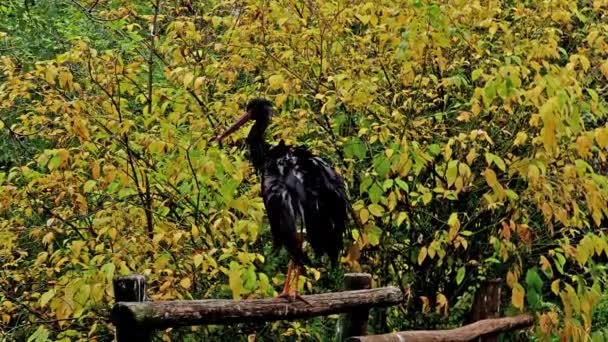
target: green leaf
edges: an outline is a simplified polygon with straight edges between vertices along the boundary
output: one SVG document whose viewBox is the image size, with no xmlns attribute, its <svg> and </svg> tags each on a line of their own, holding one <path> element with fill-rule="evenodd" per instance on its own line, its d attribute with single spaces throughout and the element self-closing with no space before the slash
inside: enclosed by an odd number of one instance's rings
<svg viewBox="0 0 608 342">
<path fill-rule="evenodd" d="M 531 289 L 536 291 L 540 293 L 542 290 L 543 284 L 542 280 L 536 270 L 536 268 L 533 268 L 528 270 L 526 276 L 526 282 L 528 289 Z"/>
<path fill-rule="evenodd" d="M 369 212 L 373 215 L 377 217 L 382 217 L 382 216 L 384 213 L 384 208 L 381 206 L 377 204 L 370 204 L 368 207 Z"/>
<path fill-rule="evenodd" d="M 39 303 L 42 308 L 43 307 L 55 296 L 55 290 L 53 289 L 51 289 L 40 296 Z"/>
<path fill-rule="evenodd" d="M 475 69 L 471 74 L 471 79 L 474 81 L 478 79 L 481 74 L 482 76 L 483 70 L 481 69 Z"/>
<path fill-rule="evenodd" d="M 602 332 L 603 331 L 594 331 L 591 336 L 592 342 L 604 342 L 606 341 L 605 336 Z"/>
<path fill-rule="evenodd" d="M 49 332 L 44 325 L 40 325 L 34 333 L 28 338 L 27 342 L 43 342 L 50 341 L 48 337 L 49 337 Z"/>
<path fill-rule="evenodd" d="M 432 198 L 432 194 L 429 192 L 427 192 L 423 194 L 422 198 L 423 204 L 427 205 L 427 204 L 431 202 Z"/>
<path fill-rule="evenodd" d="M 466 271 L 465 267 L 463 266 L 461 266 L 458 270 L 457 272 L 456 279 L 457 284 L 460 285 L 464 279 Z"/>
<path fill-rule="evenodd" d="M 345 155 L 349 158 L 364 159 L 366 155 L 366 149 L 364 144 L 360 138 L 356 137 L 352 137 L 344 146 L 344 151 Z"/>
<path fill-rule="evenodd" d="M 90 193 L 95 187 L 97 183 L 95 180 L 89 180 L 84 184 L 83 189 L 84 193 Z"/>
<path fill-rule="evenodd" d="M 382 231 L 379 227 L 375 226 L 369 231 L 369 241 L 372 246 L 376 246 L 378 245 L 380 241 L 380 237 L 382 233 Z"/>
<path fill-rule="evenodd" d="M 126 197 L 137 194 L 137 192 L 135 189 L 128 187 L 123 187 L 123 188 L 119 190 L 118 194 L 117 194 L 119 199 L 123 199 Z"/>
<path fill-rule="evenodd" d="M 454 183 L 458 174 L 458 161 L 454 160 L 451 160 L 448 164 L 448 165 L 446 173 L 447 183 L 448 187 L 452 186 Z"/>
<path fill-rule="evenodd" d="M 489 153 L 485 153 L 486 162 L 487 162 L 489 166 L 493 163 L 502 171 L 505 172 L 506 170 L 506 166 L 503 160 L 503 159 L 496 155 L 488 152 Z"/>
<path fill-rule="evenodd" d="M 370 199 L 372 202 L 373 203 L 378 203 L 381 199 L 383 195 L 383 191 L 377 184 L 373 184 L 369 190 L 368 192 Z"/>
<path fill-rule="evenodd" d="M 390 162 L 387 157 L 383 154 L 378 154 L 374 159 L 374 163 L 373 161 L 374 168 L 380 178 L 385 178 L 390 170 Z"/>
<path fill-rule="evenodd" d="M 538 292 L 533 289 L 527 289 L 526 292 L 526 298 L 529 306 L 533 309 L 538 308 L 541 304 L 541 297 L 538 293 Z"/>
<path fill-rule="evenodd" d="M 393 186 L 394 182 L 393 179 L 388 179 L 383 183 L 382 187 L 384 191 L 385 191 Z"/>
<path fill-rule="evenodd" d="M 395 183 L 402 189 L 406 192 L 409 192 L 409 187 L 407 183 L 402 180 L 397 178 L 396 180 L 395 178 Z"/>
<path fill-rule="evenodd" d="M 441 146 L 437 144 L 433 144 L 428 147 L 428 152 L 433 156 L 437 156 L 441 151 Z"/>
<path fill-rule="evenodd" d="M 53 170 L 57 169 L 61 164 L 61 158 L 59 154 L 55 154 L 50 160 L 47 165 L 48 169 L 52 171 Z"/>
<path fill-rule="evenodd" d="M 372 184 L 373 180 L 371 177 L 364 177 L 359 186 L 360 195 L 367 191 L 371 184 Z"/>
</svg>

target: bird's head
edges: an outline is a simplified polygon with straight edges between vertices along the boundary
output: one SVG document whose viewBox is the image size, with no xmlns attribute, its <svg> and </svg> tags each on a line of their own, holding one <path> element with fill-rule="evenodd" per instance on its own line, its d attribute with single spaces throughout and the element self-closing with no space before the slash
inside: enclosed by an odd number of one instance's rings
<svg viewBox="0 0 608 342">
<path fill-rule="evenodd" d="M 272 116 L 272 106 L 271 102 L 265 99 L 261 98 L 257 98 L 252 100 L 247 104 L 245 113 L 231 126 L 224 132 L 218 135 L 214 139 L 214 141 L 219 141 L 233 133 L 246 123 L 251 120 L 258 122 L 263 122 L 267 124 L 270 120 Z"/>
</svg>

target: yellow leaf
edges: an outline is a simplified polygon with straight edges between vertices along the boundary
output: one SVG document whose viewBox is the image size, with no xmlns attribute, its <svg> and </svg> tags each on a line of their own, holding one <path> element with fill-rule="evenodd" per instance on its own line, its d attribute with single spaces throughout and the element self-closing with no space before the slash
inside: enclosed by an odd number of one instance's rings
<svg viewBox="0 0 608 342">
<path fill-rule="evenodd" d="M 600 69 L 605 78 L 607 78 L 608 80 L 608 60 L 606 61 L 600 65 Z"/>
<path fill-rule="evenodd" d="M 597 128 L 594 133 L 597 144 L 600 148 L 608 148 L 608 128 Z"/>
<path fill-rule="evenodd" d="M 508 271 L 506 278 L 506 282 L 509 287 L 513 288 L 517 282 L 517 278 L 516 274 L 511 271 Z"/>
<path fill-rule="evenodd" d="M 199 91 L 201 90 L 205 79 L 203 78 L 205 77 L 197 77 L 194 82 L 194 89 L 195 91 Z"/>
<path fill-rule="evenodd" d="M 181 284 L 179 285 L 185 289 L 189 289 L 191 286 L 191 281 L 189 277 L 184 277 L 186 278 L 182 278 L 179 284 Z"/>
<path fill-rule="evenodd" d="M 589 257 L 589 256 L 594 252 L 589 250 L 589 249 L 586 245 L 580 244 L 576 250 L 575 257 L 581 267 L 584 266 Z"/>
<path fill-rule="evenodd" d="M 528 138 L 527 133 L 523 132 L 518 132 L 514 141 L 514 145 L 516 146 L 520 146 L 524 144 Z"/>
<path fill-rule="evenodd" d="M 483 173 L 487 183 L 491 188 L 495 188 L 498 184 L 497 176 L 493 170 L 487 167 Z"/>
<path fill-rule="evenodd" d="M 47 245 L 51 243 L 53 241 L 54 237 L 54 233 L 52 232 L 48 232 L 42 239 L 42 243 L 45 245 Z"/>
<path fill-rule="evenodd" d="M 551 121 L 551 122 L 541 129 L 541 133 L 542 139 L 546 151 L 552 151 L 556 144 L 555 122 Z"/>
<path fill-rule="evenodd" d="M 446 173 L 446 178 L 448 187 L 451 187 L 454 183 L 456 179 L 458 172 L 458 161 L 453 160 L 448 163 L 448 165 Z"/>
<path fill-rule="evenodd" d="M 552 269 L 549 261 L 545 256 L 541 256 L 540 258 L 540 262 L 541 268 L 543 271 L 547 271 Z"/>
<path fill-rule="evenodd" d="M 278 89 L 282 87 L 284 80 L 283 76 L 279 74 L 275 75 L 273 75 L 269 77 L 268 81 L 269 83 L 270 89 Z"/>
<path fill-rule="evenodd" d="M 426 257 L 428 252 L 426 247 L 422 247 L 419 253 L 418 258 L 418 264 L 421 265 Z"/>
<path fill-rule="evenodd" d="M 100 175 L 100 166 L 98 162 L 97 161 L 93 161 L 91 167 L 92 178 L 95 180 L 99 179 Z"/>
<path fill-rule="evenodd" d="M 456 119 L 456 120 L 460 121 L 467 122 L 470 120 L 471 112 L 461 111 Z"/>
<path fill-rule="evenodd" d="M 369 217 L 369 211 L 366 209 L 364 208 L 359 211 L 359 215 L 361 220 L 361 223 L 364 224 L 368 221 Z"/>
<path fill-rule="evenodd" d="M 61 165 L 65 165 L 63 164 L 68 160 L 69 156 L 69 151 L 65 149 L 58 149 L 57 151 L 57 155 L 60 157 Z"/>
<path fill-rule="evenodd" d="M 589 69 L 590 65 L 590 63 L 586 56 L 582 55 L 579 55 L 579 60 L 583 69 L 585 72 Z"/>
<path fill-rule="evenodd" d="M 472 106 L 471 109 L 471 113 L 475 116 L 479 115 L 480 111 L 481 111 L 481 107 L 478 101 L 475 101 Z"/>
<path fill-rule="evenodd" d="M 191 226 L 191 236 L 194 238 L 198 238 L 199 236 L 199 228 L 193 223 Z"/>
<path fill-rule="evenodd" d="M 470 165 L 472 165 L 473 162 L 478 155 L 475 148 L 472 148 L 468 153 L 466 157 L 467 163 Z"/>
<path fill-rule="evenodd" d="M 399 212 L 399 214 L 397 218 L 397 223 L 396 221 L 397 226 L 400 226 L 407 217 L 407 213 L 405 212 Z"/>
<path fill-rule="evenodd" d="M 392 190 L 387 199 L 387 206 L 390 212 L 392 212 L 395 208 L 397 204 L 397 197 L 394 191 L 393 192 Z"/>
<path fill-rule="evenodd" d="M 240 299 L 241 291 L 242 290 L 241 273 L 239 268 L 237 264 L 235 267 L 235 264 L 231 264 L 229 274 L 228 273 L 229 279 L 229 286 L 232 291 L 233 299 Z"/>
<path fill-rule="evenodd" d="M 188 73 L 184 75 L 182 79 L 182 83 L 185 88 L 190 88 L 194 79 L 194 74 L 192 73 Z"/>
<path fill-rule="evenodd" d="M 372 204 L 368 206 L 368 209 L 371 214 L 377 217 L 381 217 L 384 213 L 384 208 L 377 204 Z"/>
<path fill-rule="evenodd" d="M 551 290 L 555 295 L 559 295 L 560 291 L 560 280 L 558 279 L 554 281 L 553 281 L 551 285 Z"/>
<path fill-rule="evenodd" d="M 577 138 L 575 145 L 578 154 L 582 159 L 588 158 L 592 156 L 591 150 L 593 146 L 593 143 L 591 138 L 586 135 L 582 135 Z"/>
<path fill-rule="evenodd" d="M 452 241 L 458 234 L 458 233 L 460 226 L 460 221 L 459 221 L 457 213 L 452 213 L 449 218 L 447 222 L 450 228 L 449 230 L 448 237 L 449 241 Z"/>
<path fill-rule="evenodd" d="M 538 182 L 540 175 L 540 171 L 538 167 L 534 165 L 529 165 L 527 175 L 529 181 L 534 184 Z"/>
<path fill-rule="evenodd" d="M 524 306 L 524 299 L 525 291 L 523 287 L 518 283 L 513 285 L 514 286 L 512 290 L 512 298 L 511 300 L 514 307 L 523 310 Z"/>
<path fill-rule="evenodd" d="M 429 301 L 428 297 L 424 296 L 421 296 L 420 298 L 422 302 L 422 310 L 424 313 L 428 313 L 430 309 Z"/>
<path fill-rule="evenodd" d="M 448 306 L 448 301 L 446 297 L 442 293 L 438 293 L 436 297 L 437 305 L 437 312 L 440 313 L 443 309 L 443 313 L 446 314 L 447 314 Z"/>
<path fill-rule="evenodd" d="M 45 78 L 46 79 L 48 83 L 53 84 L 55 83 L 55 79 L 56 77 L 58 72 L 56 67 L 52 65 L 48 65 L 46 69 Z"/>
<path fill-rule="evenodd" d="M 201 254 L 197 254 L 193 256 L 194 266 L 196 268 L 202 264 L 203 259 L 203 255 Z"/>
</svg>

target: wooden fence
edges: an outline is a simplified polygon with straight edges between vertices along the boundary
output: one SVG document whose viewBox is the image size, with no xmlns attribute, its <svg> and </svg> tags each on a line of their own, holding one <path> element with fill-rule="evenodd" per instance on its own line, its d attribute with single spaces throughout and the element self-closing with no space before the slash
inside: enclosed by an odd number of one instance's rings
<svg viewBox="0 0 608 342">
<path fill-rule="evenodd" d="M 336 314 L 344 314 L 337 328 L 336 339 L 341 340 L 373 342 L 408 341 L 470 341 L 485 336 L 490 336 L 484 341 L 491 341 L 498 333 L 530 326 L 533 324 L 533 317 L 526 315 L 504 318 L 485 319 L 456 329 L 439 331 L 412 331 L 366 336 L 370 309 L 397 305 L 404 299 L 400 289 L 393 287 L 371 288 L 372 280 L 371 275 L 362 273 L 350 273 L 345 275 L 344 282 L 345 291 L 303 296 L 306 302 L 298 300 L 290 302 L 279 298 L 243 300 L 206 299 L 202 300 L 151 301 L 147 298 L 145 277 L 139 274 L 114 278 L 114 288 L 116 304 L 112 310 L 111 319 L 116 328 L 116 338 L 117 342 L 130 341 L 150 341 L 153 331 L 173 327 L 213 324 L 232 324 L 250 322 L 264 322 L 280 320 L 291 320 Z"/>
</svg>

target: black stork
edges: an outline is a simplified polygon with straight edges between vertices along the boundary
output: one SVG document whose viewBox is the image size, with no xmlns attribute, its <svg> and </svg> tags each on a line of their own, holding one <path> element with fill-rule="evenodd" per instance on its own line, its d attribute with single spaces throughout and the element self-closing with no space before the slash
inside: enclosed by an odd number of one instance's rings
<svg viewBox="0 0 608 342">
<path fill-rule="evenodd" d="M 310 261 L 302 246 L 304 226 L 308 242 L 318 257 L 327 255 L 335 266 L 343 246 L 343 236 L 345 232 L 350 208 L 343 180 L 326 161 L 310 152 L 303 146 L 288 146 L 282 140 L 276 145 L 271 147 L 265 140 L 265 133 L 273 114 L 272 105 L 268 100 L 259 98 L 250 101 L 247 105 L 245 113 L 223 133 L 215 137 L 214 141 L 220 141 L 237 130 L 250 120 L 254 122 L 247 138 L 250 161 L 262 178 L 261 192 L 269 220 L 275 249 L 285 247 L 290 256 L 286 280 L 283 292 L 278 296 L 291 300 L 295 298 L 302 299 L 298 293 L 298 282 L 301 269 Z M 290 281 L 295 264 L 295 294 L 290 296 Z M 298 234 L 298 224 L 302 229 Z"/>
</svg>

